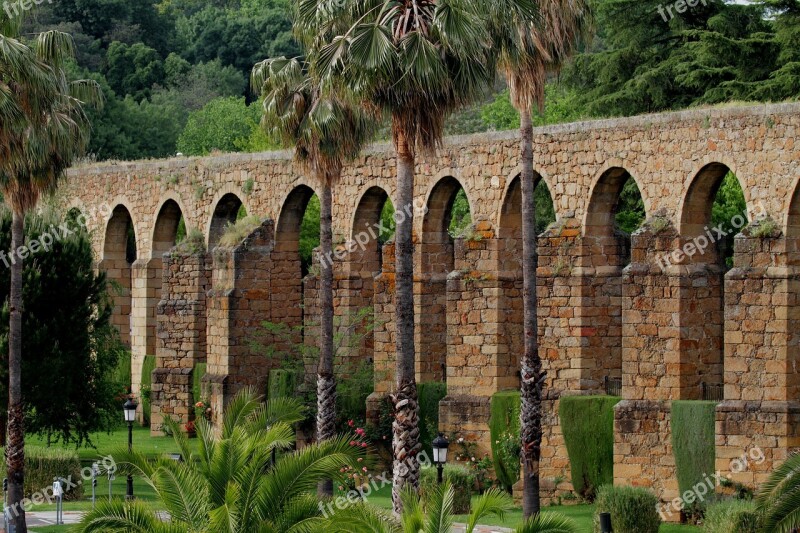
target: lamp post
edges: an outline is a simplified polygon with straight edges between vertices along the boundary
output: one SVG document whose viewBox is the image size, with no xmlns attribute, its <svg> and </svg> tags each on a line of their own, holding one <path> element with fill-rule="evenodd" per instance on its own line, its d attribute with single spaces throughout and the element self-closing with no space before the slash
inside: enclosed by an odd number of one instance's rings
<svg viewBox="0 0 800 533">
<path fill-rule="evenodd" d="M 442 433 L 439 433 L 432 443 L 433 461 L 437 469 L 437 481 L 440 486 L 443 481 L 443 470 L 447 460 L 447 455 L 449 443 Z"/>
<path fill-rule="evenodd" d="M 130 399 L 128 399 L 123 406 L 125 420 L 128 424 L 128 450 L 130 454 L 132 451 L 132 432 L 133 424 L 136 415 L 137 403 Z M 133 478 L 130 472 L 127 477 L 127 487 L 126 500 L 133 500 L 134 496 L 133 491 Z"/>
</svg>

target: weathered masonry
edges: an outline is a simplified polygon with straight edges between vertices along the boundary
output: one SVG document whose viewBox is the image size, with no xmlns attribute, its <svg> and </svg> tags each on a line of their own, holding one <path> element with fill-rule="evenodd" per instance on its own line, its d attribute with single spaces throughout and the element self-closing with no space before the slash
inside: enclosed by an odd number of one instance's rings
<svg viewBox="0 0 800 533">
<path fill-rule="evenodd" d="M 751 447 L 760 446 L 768 460 L 736 475 L 742 483 L 755 484 L 800 444 L 800 304 L 800 146 L 800 104 L 788 104 L 685 112 L 542 128 L 535 131 L 535 168 L 553 198 L 557 219 L 539 238 L 538 296 L 541 352 L 548 370 L 546 440 L 543 455 L 545 484 L 569 468 L 556 412 L 561 395 L 603 394 L 607 380 L 621 380 L 622 401 L 615 410 L 615 481 L 651 487 L 666 501 L 678 495 L 670 440 L 670 405 L 673 400 L 700 399 L 710 387 L 724 392 L 715 417 L 718 469 Z M 185 420 L 190 416 L 192 368 L 199 361 L 209 365 L 204 385 L 216 412 L 243 385 L 263 387 L 272 362 L 255 352 L 250 340 L 264 320 L 287 324 L 313 323 L 318 312 L 315 275 L 303 278 L 298 250 L 301 216 L 318 185 L 293 164 L 288 152 L 89 166 L 73 170 L 61 193 L 65 207 L 90 210 L 107 203 L 110 215 L 93 226 L 100 267 L 125 290 L 116 295 L 115 321 L 133 352 L 133 375 L 137 380 L 144 355 L 157 355 L 152 394 L 154 428 L 166 414 Z M 449 138 L 436 155 L 422 158 L 417 168 L 416 199 L 428 211 L 415 217 L 419 381 L 448 381 L 448 395 L 440 406 L 442 430 L 463 432 L 488 447 L 487 419 L 491 394 L 518 386 L 518 360 L 522 345 L 519 157 L 516 132 Z M 362 235 L 378 222 L 384 201 L 395 196 L 395 161 L 388 145 L 366 149 L 334 188 L 334 229 L 337 243 L 360 238 L 363 246 L 341 251 L 336 260 L 336 302 L 341 316 L 366 306 L 373 306 L 378 328 L 356 354 L 375 365 L 375 400 L 393 387 L 393 248 Z M 707 235 L 713 197 L 726 173 L 733 172 L 744 190 L 750 223 L 736 238 L 733 269 L 725 273 L 715 247 L 680 258 L 673 252 Z M 634 178 L 644 200 L 648 221 L 628 240 L 615 231 L 614 214 L 623 183 Z M 225 226 L 242 207 L 266 221 L 239 246 L 213 250 Z M 466 238 L 453 239 L 447 232 L 450 205 L 461 187 L 467 193 L 474 229 Z M 203 230 L 210 252 L 191 255 L 172 251 L 181 216 L 187 227 Z M 132 229 L 135 235 L 136 257 L 125 242 Z M 670 265 L 661 258 L 673 253 Z"/>
</svg>

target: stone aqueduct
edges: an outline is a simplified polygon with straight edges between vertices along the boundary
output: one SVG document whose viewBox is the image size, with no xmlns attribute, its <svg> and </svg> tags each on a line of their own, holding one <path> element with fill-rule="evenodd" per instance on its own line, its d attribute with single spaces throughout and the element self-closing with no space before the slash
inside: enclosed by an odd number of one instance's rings
<svg viewBox="0 0 800 533">
<path fill-rule="evenodd" d="M 736 475 L 742 483 L 758 484 L 775 463 L 800 446 L 800 304 L 800 142 L 800 104 L 784 104 L 686 112 L 540 128 L 535 131 L 535 169 L 552 194 L 557 220 L 539 238 L 538 294 L 541 353 L 548 371 L 543 472 L 545 487 L 570 468 L 556 413 L 560 395 L 603 394 L 605 378 L 621 378 L 623 401 L 615 408 L 615 482 L 652 487 L 665 501 L 678 495 L 670 437 L 670 401 L 701 398 L 703 384 L 723 387 L 725 397 L 716 410 L 717 467 L 725 472 L 731 459 L 753 445 L 762 448 L 768 460 Z M 218 413 L 227 398 L 244 385 L 264 386 L 271 363 L 246 341 L 263 320 L 295 325 L 313 321 L 317 312 L 315 276 L 302 277 L 298 252 L 300 224 L 306 204 L 318 186 L 293 163 L 289 152 L 86 166 L 72 170 L 60 194 L 63 206 L 90 211 L 105 203 L 114 209 L 107 217 L 91 219 L 99 266 L 126 290 L 115 296 L 115 320 L 132 350 L 135 381 L 146 353 L 157 355 L 152 395 L 154 425 L 166 415 L 186 419 L 191 409 L 191 371 L 197 361 L 209 364 L 203 386 Z M 488 447 L 489 399 L 494 392 L 518 387 L 518 358 L 522 348 L 520 200 L 518 134 L 506 132 L 447 139 L 437 154 L 419 160 L 415 196 L 429 211 L 415 218 L 418 380 L 447 380 L 449 394 L 440 404 L 440 429 L 460 432 Z M 371 405 L 393 387 L 393 249 L 371 240 L 366 246 L 341 254 L 336 262 L 336 301 L 339 314 L 372 305 L 378 327 L 358 356 L 374 360 L 376 379 Z M 334 188 L 334 242 L 343 243 L 378 221 L 384 200 L 395 196 L 395 162 L 389 145 L 368 148 Z M 733 171 L 742 185 L 752 223 L 735 239 L 734 268 L 725 274 L 715 251 L 697 253 L 662 270 L 657 259 L 706 233 L 714 195 L 727 171 Z M 266 220 L 240 247 L 189 256 L 171 252 L 181 215 L 189 228 L 202 228 L 211 250 L 241 204 Z M 614 208 L 627 177 L 634 177 L 644 200 L 648 220 L 627 242 L 614 230 Z M 447 211 L 459 186 L 466 190 L 475 230 L 467 239 L 451 239 L 447 231 Z M 138 254 L 132 265 L 126 255 L 126 230 L 132 223 Z"/>
</svg>

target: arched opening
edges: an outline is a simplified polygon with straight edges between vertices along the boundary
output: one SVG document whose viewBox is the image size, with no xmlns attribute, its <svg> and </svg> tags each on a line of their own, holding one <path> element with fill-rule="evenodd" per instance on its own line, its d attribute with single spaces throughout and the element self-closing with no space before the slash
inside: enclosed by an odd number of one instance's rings
<svg viewBox="0 0 800 533">
<path fill-rule="evenodd" d="M 247 214 L 242 202 L 235 194 L 229 193 L 223 196 L 216 205 L 212 216 L 208 239 L 209 249 L 215 248 L 228 227 L 236 223 L 239 219 L 244 218 Z"/>
<path fill-rule="evenodd" d="M 112 215 L 106 226 L 102 259 L 99 265 L 99 269 L 106 272 L 110 287 L 110 292 L 114 305 L 112 321 L 119 331 L 121 340 L 125 345 L 130 346 L 131 338 L 131 300 L 132 278 L 131 266 L 137 257 L 135 231 L 131 216 L 127 208 L 122 205 L 117 205 L 112 212 Z"/>
<path fill-rule="evenodd" d="M 693 265 L 682 280 L 682 298 L 680 303 L 681 329 L 681 362 L 692 371 L 682 373 L 680 382 L 681 396 L 687 399 L 701 398 L 718 401 L 724 399 L 725 296 L 725 274 L 734 264 L 734 237 L 748 224 L 747 209 L 743 191 L 737 178 L 725 164 L 715 162 L 703 167 L 693 179 L 687 193 L 681 214 L 681 249 L 672 253 L 671 262 Z"/>
<path fill-rule="evenodd" d="M 523 302 L 522 298 L 523 286 L 522 254 L 523 250 L 522 233 L 522 194 L 521 179 L 517 175 L 508 186 L 502 206 L 498 228 L 497 269 L 501 286 L 503 301 L 497 306 L 504 315 L 499 321 L 501 330 L 500 340 L 506 343 L 507 349 L 503 349 L 503 356 L 499 356 L 498 367 L 509 369 L 505 378 L 497 383 L 500 389 L 515 389 L 519 387 L 519 361 L 524 349 Z M 556 221 L 555 209 L 547 183 L 540 175 L 535 174 L 536 185 L 534 191 L 535 213 L 535 224 L 538 236 Z M 546 350 L 546 342 L 543 342 L 542 347 Z"/>
<path fill-rule="evenodd" d="M 585 269 L 581 279 L 584 298 L 580 315 L 581 356 L 579 389 L 618 395 L 622 393 L 622 371 L 623 349 L 622 316 L 623 270 L 631 261 L 631 236 L 642 224 L 646 218 L 644 202 L 635 178 L 625 168 L 613 167 L 604 172 L 600 177 L 591 193 L 584 229 L 582 259 Z"/>
<path fill-rule="evenodd" d="M 396 225 L 394 219 L 394 207 L 386 191 L 380 187 L 375 186 L 368 189 L 361 198 L 355 212 L 351 238 L 354 245 L 351 255 L 351 270 L 356 269 L 366 276 L 374 276 L 382 271 L 382 252 L 384 244 L 393 238 Z"/>
<path fill-rule="evenodd" d="M 304 184 L 293 189 L 286 199 L 281 210 L 276 227 L 275 248 L 272 254 L 273 262 L 273 287 L 271 293 L 273 317 L 270 321 L 292 327 L 303 325 L 304 314 L 303 310 L 304 280 L 311 266 L 313 248 L 319 247 L 320 222 L 319 201 L 313 190 Z"/>
<path fill-rule="evenodd" d="M 183 216 L 180 208 L 175 200 L 167 200 L 162 206 L 157 216 L 154 228 L 152 244 L 153 244 L 152 253 L 153 259 L 161 259 L 162 255 L 170 250 L 176 245 L 178 238 L 178 232 Z"/>
<path fill-rule="evenodd" d="M 441 179 L 432 189 L 427 202 L 427 211 L 423 220 L 420 251 L 420 282 L 416 291 L 417 301 L 416 313 L 418 324 L 422 326 L 416 328 L 417 380 L 421 382 L 446 381 L 447 341 L 447 277 L 455 268 L 455 239 L 467 238 L 471 223 L 470 205 L 464 189 L 456 178 L 448 176 Z"/>
</svg>

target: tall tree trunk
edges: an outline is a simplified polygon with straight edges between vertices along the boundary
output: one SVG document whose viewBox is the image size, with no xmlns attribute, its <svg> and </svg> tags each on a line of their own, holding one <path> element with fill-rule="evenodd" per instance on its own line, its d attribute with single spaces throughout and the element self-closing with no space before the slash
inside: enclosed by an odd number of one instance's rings
<svg viewBox="0 0 800 533">
<path fill-rule="evenodd" d="M 320 353 L 318 369 L 317 394 L 317 438 L 319 442 L 333 438 L 335 434 L 336 406 L 336 382 L 334 374 L 334 330 L 333 275 L 332 216 L 332 182 L 322 175 L 322 188 L 320 202 L 320 215 L 321 225 L 320 230 L 321 252 L 320 285 L 321 329 L 319 345 Z M 333 496 L 333 482 L 329 478 L 320 482 L 318 492 L 320 496 Z"/>
<path fill-rule="evenodd" d="M 397 174 L 396 252 L 396 285 L 395 294 L 396 316 L 396 339 L 397 389 L 393 397 L 395 416 L 393 424 L 393 488 L 392 495 L 394 512 L 402 512 L 401 493 L 405 486 L 419 487 L 419 453 L 421 449 L 419 441 L 419 414 L 415 374 L 413 267 L 413 244 L 412 240 L 413 218 L 413 199 L 415 160 L 412 141 L 401 131 L 397 136 Z"/>
<path fill-rule="evenodd" d="M 535 221 L 534 175 L 533 168 L 533 132 L 531 114 L 531 109 L 520 110 L 521 126 L 521 148 L 522 170 L 521 180 L 522 196 L 523 283 L 524 331 L 524 352 L 521 364 L 521 432 L 524 482 L 523 499 L 523 514 L 526 519 L 536 514 L 540 511 L 540 478 L 539 474 L 542 434 L 542 390 L 544 379 L 538 347 L 537 300 L 536 290 L 537 240 Z"/>
<path fill-rule="evenodd" d="M 9 378 L 9 403 L 6 456 L 8 483 L 8 503 L 17 533 L 27 533 L 25 513 L 22 507 L 24 478 L 24 414 L 22 402 L 21 374 L 22 368 L 22 312 L 23 266 L 22 259 L 16 254 L 11 266 L 9 350 L 8 364 Z M 12 222 L 12 252 L 24 244 L 24 215 L 14 210 Z"/>
</svg>

